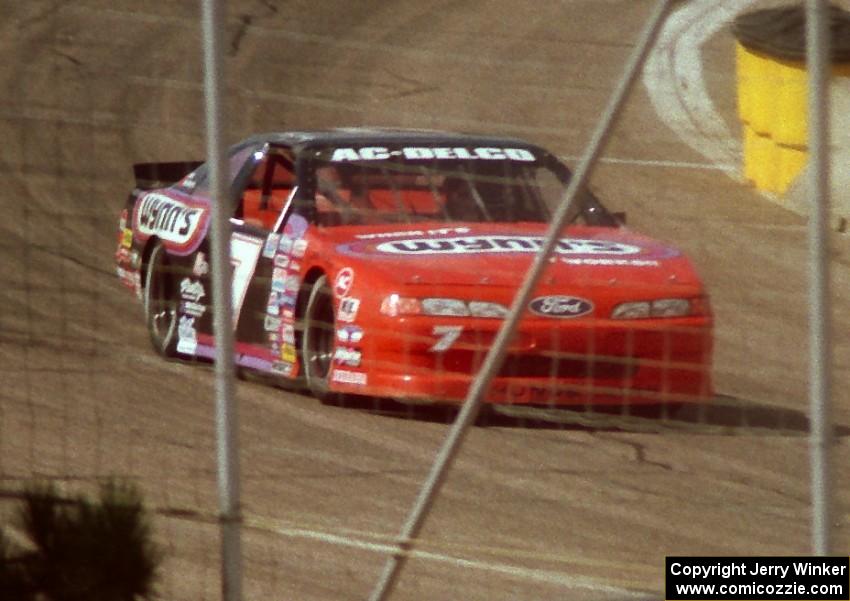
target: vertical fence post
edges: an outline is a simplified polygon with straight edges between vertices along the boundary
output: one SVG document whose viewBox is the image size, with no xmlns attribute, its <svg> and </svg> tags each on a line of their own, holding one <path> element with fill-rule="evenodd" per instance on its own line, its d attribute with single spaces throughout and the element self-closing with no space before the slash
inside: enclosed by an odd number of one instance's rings
<svg viewBox="0 0 850 601">
<path fill-rule="evenodd" d="M 823 0 L 808 0 L 806 18 L 807 62 L 809 86 L 808 99 L 810 202 L 809 227 L 810 273 L 809 306 L 810 314 L 810 443 L 812 513 L 812 545 L 814 555 L 829 555 L 831 550 L 830 531 L 832 517 L 831 498 L 831 450 L 833 435 L 830 411 L 831 381 L 831 309 L 829 255 L 829 215 L 830 211 L 829 186 L 829 79 L 831 68 L 829 31 L 827 20 L 827 2 Z"/>
<path fill-rule="evenodd" d="M 628 95 L 657 36 L 671 5 L 679 0 L 659 0 L 637 43 L 603 115 L 600 119 L 586 150 L 553 217 L 541 247 L 515 296 L 511 307 L 476 377 L 472 383 L 462 407 L 440 451 L 398 537 L 399 548 L 388 560 L 369 601 L 385 601 L 391 593 L 424 522 L 462 443 L 468 428 L 478 414 L 483 397 L 504 359 L 507 342 L 513 337 L 525 308 L 533 293 L 559 238 L 574 200 L 589 178 L 591 172 L 609 137 Z"/>
<path fill-rule="evenodd" d="M 211 238 L 211 267 L 215 342 L 216 416 L 219 513 L 221 536 L 221 581 L 223 601 L 241 601 L 241 517 L 239 483 L 238 440 L 238 418 L 234 392 L 234 339 L 232 323 L 230 244 L 231 233 L 230 222 L 229 175 L 226 168 L 222 125 L 223 71 L 222 48 L 225 0 L 202 0 L 202 7 L 207 153 L 213 203 Z"/>
</svg>

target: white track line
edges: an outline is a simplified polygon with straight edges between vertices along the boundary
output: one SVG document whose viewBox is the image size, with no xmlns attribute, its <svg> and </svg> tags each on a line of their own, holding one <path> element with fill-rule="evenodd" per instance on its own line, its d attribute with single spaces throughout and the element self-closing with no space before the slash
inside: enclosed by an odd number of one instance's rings
<svg viewBox="0 0 850 601">
<path fill-rule="evenodd" d="M 732 135 L 723 119 L 716 111 L 705 84 L 701 54 L 701 47 L 709 38 L 757 0 L 693 0 L 670 15 L 645 66 L 643 80 L 658 117 L 690 147 L 704 156 L 713 164 L 724 170 L 728 170 L 728 166 L 740 164 L 741 143 Z"/>
<path fill-rule="evenodd" d="M 587 578 L 571 577 L 559 572 L 527 568 L 507 564 L 465 559 L 433 552 L 413 549 L 408 552 L 409 557 L 450 564 L 460 568 L 482 570 L 535 581 L 567 587 L 578 588 L 623 597 L 653 599 L 658 597 L 651 593 L 602 584 Z M 254 526 L 288 537 L 308 539 L 330 544 L 390 555 L 397 551 L 397 547 L 389 544 L 379 543 L 337 535 L 326 532 L 275 525 L 270 525 L 267 520 L 247 517 L 245 521 L 247 526 Z"/>
</svg>

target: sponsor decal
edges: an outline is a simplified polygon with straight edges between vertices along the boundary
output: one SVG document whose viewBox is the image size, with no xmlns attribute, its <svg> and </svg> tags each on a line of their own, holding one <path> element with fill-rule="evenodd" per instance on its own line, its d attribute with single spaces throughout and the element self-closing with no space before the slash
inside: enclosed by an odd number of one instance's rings
<svg viewBox="0 0 850 601">
<path fill-rule="evenodd" d="M 197 340 L 184 338 L 179 338 L 176 351 L 179 353 L 191 355 L 195 354 L 197 349 Z"/>
<path fill-rule="evenodd" d="M 451 234 L 464 234 L 469 232 L 471 228 L 465 227 L 448 227 L 446 228 L 439 228 L 424 230 L 412 230 L 389 232 L 382 232 L 356 235 L 355 237 L 359 239 L 366 240 L 386 238 L 394 238 L 404 236 L 446 235 Z"/>
<path fill-rule="evenodd" d="M 302 258 L 306 251 L 308 245 L 306 240 L 302 239 L 298 239 L 293 242 L 292 249 L 291 253 L 293 258 Z"/>
<path fill-rule="evenodd" d="M 128 211 L 125 208 L 120 215 L 119 224 L 119 230 L 123 230 L 128 227 L 127 226 Z"/>
<path fill-rule="evenodd" d="M 284 289 L 288 292 L 295 292 L 298 290 L 300 283 L 300 279 L 298 275 L 293 274 L 286 277 Z"/>
<path fill-rule="evenodd" d="M 269 342 L 273 343 L 277 343 L 280 341 L 280 337 L 279 333 L 276 331 L 274 332 L 269 332 L 268 335 Z"/>
<path fill-rule="evenodd" d="M 122 234 L 122 239 L 121 246 L 126 249 L 132 248 L 133 234 L 133 230 L 129 228 L 124 228 Z"/>
<path fill-rule="evenodd" d="M 197 231 L 204 211 L 200 208 L 190 206 L 167 196 L 156 193 L 150 193 L 143 196 L 136 209 L 134 216 L 136 223 L 136 229 L 145 236 L 155 235 L 163 240 L 177 244 L 185 244 L 189 242 Z"/>
<path fill-rule="evenodd" d="M 272 291 L 273 297 L 269 299 L 269 304 L 275 303 L 279 307 L 290 307 L 295 308 L 295 295 L 288 292 L 282 288 L 286 281 L 287 280 L 277 280 L 281 288 L 279 291 L 275 285 L 275 282 L 272 282 Z"/>
<path fill-rule="evenodd" d="M 130 267 L 135 270 L 139 269 L 141 265 L 141 254 L 136 250 L 131 250 L 129 254 L 129 259 Z"/>
<path fill-rule="evenodd" d="M 281 335 L 284 342 L 293 346 L 295 342 L 295 329 L 293 324 L 283 324 Z"/>
<path fill-rule="evenodd" d="M 292 251 L 293 240 L 288 234 L 282 234 L 278 244 L 278 248 L 281 253 L 288 254 Z"/>
<path fill-rule="evenodd" d="M 361 327 L 354 325 L 349 325 L 337 330 L 337 339 L 340 343 L 347 344 L 354 344 L 358 343 L 362 340 L 364 332 Z"/>
<path fill-rule="evenodd" d="M 280 357 L 282 361 L 290 363 L 294 363 L 296 359 L 296 350 L 293 344 L 282 344 L 280 352 Z"/>
<path fill-rule="evenodd" d="M 407 160 L 431 160 L 435 159 L 460 160 L 510 160 L 528 162 L 534 162 L 536 158 L 532 152 L 526 149 L 518 148 L 482 147 L 471 148 L 465 147 L 407 147 L 391 150 L 385 147 L 377 146 L 355 148 L 338 148 L 333 151 L 331 162 L 387 160 L 393 158 L 403 158 Z"/>
<path fill-rule="evenodd" d="M 280 234 L 273 234 L 269 234 L 264 245 L 262 253 L 263 257 L 270 258 L 274 257 L 279 243 L 280 238 Z"/>
<path fill-rule="evenodd" d="M 128 263 L 130 260 L 130 253 L 128 249 L 123 247 L 119 247 L 115 254 L 115 258 L 116 262 L 121 263 Z"/>
<path fill-rule="evenodd" d="M 197 277 L 201 277 L 209 273 L 209 265 L 207 261 L 203 252 L 197 253 L 193 266 L 192 273 Z"/>
<path fill-rule="evenodd" d="M 292 363 L 280 361 L 273 362 L 271 370 L 273 373 L 289 377 L 293 374 L 294 364 Z"/>
<path fill-rule="evenodd" d="M 354 272 L 352 268 L 346 267 L 339 271 L 335 279 L 333 288 L 337 297 L 342 298 L 346 297 L 350 292 L 354 279 Z"/>
<path fill-rule="evenodd" d="M 561 261 L 566 264 L 573 265 L 613 266 L 651 267 L 656 267 L 660 265 L 659 261 L 652 259 L 620 259 L 598 258 L 568 258 L 562 257 Z"/>
<path fill-rule="evenodd" d="M 280 268 L 273 268 L 271 287 L 273 291 L 279 292 L 281 298 L 288 290 L 287 286 L 288 284 L 288 278 L 286 269 Z"/>
<path fill-rule="evenodd" d="M 266 315 L 264 322 L 264 330 L 268 332 L 278 331 L 280 328 L 281 322 L 280 318 L 270 315 Z"/>
<path fill-rule="evenodd" d="M 346 348 L 342 348 L 337 348 L 334 354 L 334 360 L 335 364 L 351 367 L 359 367 L 361 363 L 361 350 Z"/>
<path fill-rule="evenodd" d="M 178 325 L 178 340 L 177 351 L 181 353 L 190 354 L 194 354 L 197 347 L 197 333 L 195 329 L 195 317 L 181 316 Z"/>
<path fill-rule="evenodd" d="M 430 239 L 411 239 L 383 242 L 376 246 L 377 251 L 390 254 L 422 255 L 439 254 L 515 253 L 537 253 L 543 245 L 543 238 L 538 236 L 483 235 L 476 236 Z M 562 238 L 556 244 L 555 253 L 562 255 L 626 255 L 639 253 L 641 249 L 636 246 L 610 241 L 584 239 Z"/>
<path fill-rule="evenodd" d="M 281 312 L 281 317 L 282 315 L 283 319 L 290 320 L 294 319 L 294 313 L 293 309 L 289 308 L 283 308 Z M 294 308 L 294 303 L 293 306 Z"/>
<path fill-rule="evenodd" d="M 141 275 L 137 272 L 126 270 L 120 267 L 116 267 L 116 273 L 120 279 L 122 284 L 128 288 L 134 291 L 139 300 L 143 298 L 142 294 Z"/>
<path fill-rule="evenodd" d="M 277 254 L 274 258 L 274 267 L 284 269 L 288 267 L 290 263 L 289 257 L 283 254 Z"/>
<path fill-rule="evenodd" d="M 189 278 L 184 278 L 180 283 L 181 298 L 186 301 L 197 302 L 206 295 L 202 284 Z"/>
<path fill-rule="evenodd" d="M 202 303 L 187 301 L 183 301 L 181 304 L 181 312 L 185 314 L 190 316 L 199 318 L 205 313 L 206 309 L 206 305 Z"/>
<path fill-rule="evenodd" d="M 296 296 L 294 295 L 285 294 L 281 296 L 280 305 L 281 307 L 288 308 L 294 310 L 296 303 Z M 284 317 L 290 318 L 290 316 L 287 316 L 284 311 Z"/>
<path fill-rule="evenodd" d="M 547 317 L 558 318 L 573 318 L 588 314 L 593 310 L 594 304 L 588 300 L 577 297 L 561 295 L 552 295 L 534 298 L 529 304 L 529 309 L 535 314 Z"/>
<path fill-rule="evenodd" d="M 267 305 L 266 313 L 269 315 L 274 316 L 279 316 L 280 311 L 280 307 L 278 305 L 274 304 L 271 304 Z"/>
<path fill-rule="evenodd" d="M 296 273 L 300 271 L 301 267 L 300 263 L 299 263 L 295 261 L 291 261 L 289 265 L 289 270 L 294 273 Z"/>
<path fill-rule="evenodd" d="M 367 374 L 362 372 L 357 372 L 345 370 L 335 369 L 332 372 L 331 377 L 332 381 L 347 384 L 363 386 L 367 384 Z"/>
<path fill-rule="evenodd" d="M 360 305 L 360 300 L 355 298 L 346 297 L 341 300 L 339 304 L 339 308 L 337 318 L 342 322 L 350 323 L 355 321 Z"/>
</svg>

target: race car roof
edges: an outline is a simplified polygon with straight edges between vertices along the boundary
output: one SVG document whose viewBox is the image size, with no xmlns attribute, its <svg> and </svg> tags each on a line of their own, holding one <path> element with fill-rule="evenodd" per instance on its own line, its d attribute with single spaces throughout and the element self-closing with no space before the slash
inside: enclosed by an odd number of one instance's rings
<svg viewBox="0 0 850 601">
<path fill-rule="evenodd" d="M 301 149 L 319 146 L 368 145 L 410 143 L 425 145 L 447 145 L 510 146 L 524 148 L 530 148 L 545 152 L 542 148 L 521 139 L 506 137 L 456 133 L 436 130 L 356 127 L 321 130 L 285 132 L 274 132 L 257 134 L 242 141 L 236 146 L 259 145 L 267 143 L 283 144 Z"/>
</svg>

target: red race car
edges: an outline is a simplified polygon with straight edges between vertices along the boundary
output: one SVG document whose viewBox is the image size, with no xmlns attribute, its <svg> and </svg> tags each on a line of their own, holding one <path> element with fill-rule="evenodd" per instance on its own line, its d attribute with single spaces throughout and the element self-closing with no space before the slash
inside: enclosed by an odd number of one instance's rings
<svg viewBox="0 0 850 601">
<path fill-rule="evenodd" d="M 463 399 L 542 240 L 553 206 L 560 201 L 570 177 L 570 170 L 547 150 L 517 139 L 404 130 L 344 129 L 327 131 L 257 135 L 231 148 L 228 157 L 233 211 L 231 248 L 237 365 L 303 387 L 324 400 L 342 393 L 386 397 L 414 402 L 456 402 Z M 575 209 L 486 397 L 489 402 L 566 405 L 697 401 L 711 396 L 712 319 L 706 292 L 690 261 L 677 249 L 626 229 L 588 190 L 575 203 Z M 150 163 L 135 165 L 136 185 L 121 216 L 117 257 L 119 278 L 143 300 L 149 334 L 156 350 L 167 357 L 214 357 L 208 241 L 211 207 L 207 166 L 199 163 Z"/>
</svg>

